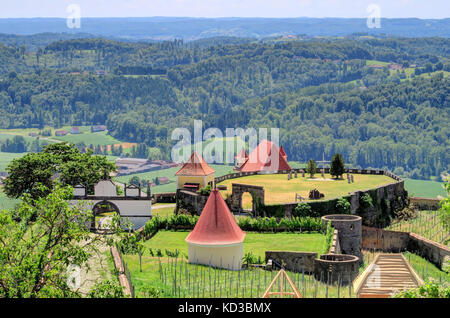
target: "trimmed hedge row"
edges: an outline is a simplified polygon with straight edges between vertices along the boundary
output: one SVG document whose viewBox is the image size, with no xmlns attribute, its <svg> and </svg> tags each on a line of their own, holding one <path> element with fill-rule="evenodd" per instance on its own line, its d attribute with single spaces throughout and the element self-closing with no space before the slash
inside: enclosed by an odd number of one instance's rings
<svg viewBox="0 0 450 318">
<path fill-rule="evenodd" d="M 276 218 L 260 217 L 255 218 L 247 217 L 242 217 L 237 220 L 238 224 L 243 231 L 268 232 L 273 232 L 298 231 L 302 232 L 309 231 L 322 231 L 322 221 L 320 218 L 304 217 L 280 218 L 278 221 Z M 193 229 L 199 218 L 199 216 L 180 215 L 173 215 L 167 218 L 163 218 L 156 216 L 147 222 L 141 234 L 147 238 L 151 237 L 158 231 L 162 229 L 168 230 Z"/>
</svg>

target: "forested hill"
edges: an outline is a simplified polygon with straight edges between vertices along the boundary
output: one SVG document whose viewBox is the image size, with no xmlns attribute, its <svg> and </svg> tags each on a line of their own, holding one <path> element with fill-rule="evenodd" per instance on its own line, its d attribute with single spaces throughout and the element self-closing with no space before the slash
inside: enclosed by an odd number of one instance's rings
<svg viewBox="0 0 450 318">
<path fill-rule="evenodd" d="M 218 36 L 228 36 L 262 38 L 272 36 L 289 34 L 294 35 L 301 34 L 309 36 L 342 36 L 354 33 L 383 34 L 406 37 L 431 36 L 450 37 L 450 19 L 419 19 L 415 18 L 397 19 L 391 19 L 381 18 L 381 28 L 367 28 L 367 19 L 363 18 L 230 18 L 200 18 L 178 17 L 151 17 L 147 18 L 81 18 L 81 29 L 67 29 L 67 21 L 63 18 L 13 19 L 0 19 L 0 33 L 19 34 L 26 35 L 45 32 L 59 32 L 76 33 L 80 31 L 101 36 L 107 36 L 122 37 L 128 39 L 150 39 L 168 40 L 178 38 L 189 40 Z"/>
<path fill-rule="evenodd" d="M 0 128 L 18 128 L 52 126 L 106 124 L 111 135 L 119 139 L 160 148 L 166 157 L 170 156 L 171 132 L 174 127 L 192 127 L 193 119 L 203 119 L 205 127 L 281 127 L 281 140 L 290 160 L 303 161 L 322 158 L 322 150 L 328 158 L 336 152 L 341 152 L 348 163 L 356 167 L 386 168 L 407 176 L 428 178 L 450 169 L 450 151 L 449 56 L 450 40 L 441 38 L 370 38 L 356 36 L 344 39 L 285 40 L 273 38 L 260 41 L 226 38 L 187 44 L 180 40 L 150 44 L 113 41 L 99 38 L 56 41 L 33 52 L 24 47 L 0 46 Z"/>
</svg>

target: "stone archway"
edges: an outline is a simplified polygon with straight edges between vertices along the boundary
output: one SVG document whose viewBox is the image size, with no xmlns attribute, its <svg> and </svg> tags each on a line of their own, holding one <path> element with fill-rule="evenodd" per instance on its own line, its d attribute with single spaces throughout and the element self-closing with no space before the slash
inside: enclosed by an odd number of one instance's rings
<svg viewBox="0 0 450 318">
<path fill-rule="evenodd" d="M 97 202 L 92 208 L 93 215 L 93 219 L 91 225 L 91 230 L 93 231 L 97 231 L 101 229 L 101 226 L 97 226 L 97 224 L 96 217 L 100 214 L 111 212 L 114 212 L 121 216 L 120 210 L 117 206 L 117 205 L 110 201 L 106 200 L 104 200 Z"/>
<path fill-rule="evenodd" d="M 240 212 L 243 211 L 242 204 L 242 200 L 243 194 L 247 192 L 251 194 L 253 198 L 252 211 L 254 214 L 256 205 L 254 199 L 255 197 L 259 199 L 261 204 L 264 204 L 264 188 L 260 186 L 249 185 L 243 184 L 239 184 L 233 183 L 232 185 L 231 206 L 231 210 Z"/>
</svg>

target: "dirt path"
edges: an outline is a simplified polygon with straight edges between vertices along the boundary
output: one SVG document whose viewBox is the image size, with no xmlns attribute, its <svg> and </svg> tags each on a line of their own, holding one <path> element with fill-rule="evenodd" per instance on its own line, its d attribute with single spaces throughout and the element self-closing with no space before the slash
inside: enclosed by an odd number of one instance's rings
<svg viewBox="0 0 450 318">
<path fill-rule="evenodd" d="M 108 280 L 115 279 L 111 272 L 111 268 L 108 263 L 108 259 L 110 256 L 110 247 L 105 244 L 98 242 L 97 244 L 98 252 L 91 256 L 92 257 L 88 260 L 89 270 L 87 266 L 82 266 L 80 274 L 80 286 L 79 291 L 85 296 L 97 282 L 104 280 Z M 93 235 L 99 235 L 97 234 L 90 234 Z"/>
</svg>

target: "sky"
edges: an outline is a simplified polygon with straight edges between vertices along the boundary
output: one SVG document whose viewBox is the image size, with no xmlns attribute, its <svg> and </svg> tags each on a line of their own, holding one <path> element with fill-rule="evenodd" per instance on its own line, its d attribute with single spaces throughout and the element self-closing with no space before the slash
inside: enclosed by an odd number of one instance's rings
<svg viewBox="0 0 450 318">
<path fill-rule="evenodd" d="M 440 19 L 449 17 L 450 7 L 450 0 L 0 0 L 0 18 L 60 17 L 65 18 L 69 16 L 68 7 L 72 4 L 78 5 L 81 12 L 81 17 L 150 17 L 159 16 L 182 17 L 318 17 L 366 18 L 372 13 L 367 11 L 370 4 L 374 4 L 378 6 L 381 18 L 405 18 L 414 17 L 426 19 Z"/>
</svg>

